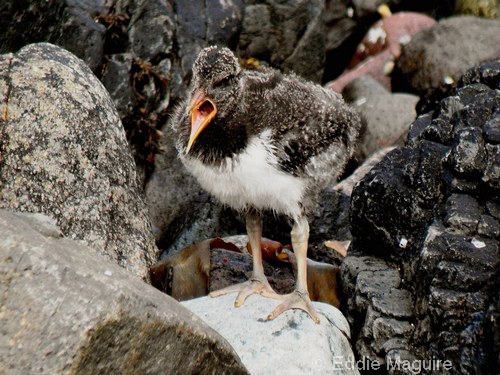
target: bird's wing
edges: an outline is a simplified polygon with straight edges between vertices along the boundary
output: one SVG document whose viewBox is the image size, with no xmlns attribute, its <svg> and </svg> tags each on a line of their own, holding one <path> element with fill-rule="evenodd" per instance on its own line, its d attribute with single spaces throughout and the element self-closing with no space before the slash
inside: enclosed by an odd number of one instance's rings
<svg viewBox="0 0 500 375">
<path fill-rule="evenodd" d="M 342 148 L 346 158 L 350 157 L 351 147 L 357 136 L 361 122 L 359 115 L 346 105 L 336 92 L 308 82 L 294 75 L 283 75 L 276 71 L 271 71 L 260 75 L 255 73 L 247 79 L 247 101 L 252 103 L 255 125 L 261 133 L 267 129 L 271 130 L 271 142 L 281 168 L 288 173 L 299 175 L 312 158 L 325 152 L 329 152 L 336 147 Z"/>
</svg>

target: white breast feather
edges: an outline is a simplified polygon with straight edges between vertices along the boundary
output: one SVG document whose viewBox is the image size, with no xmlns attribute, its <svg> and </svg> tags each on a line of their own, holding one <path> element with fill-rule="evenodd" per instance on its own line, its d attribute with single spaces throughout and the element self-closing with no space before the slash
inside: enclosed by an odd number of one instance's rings
<svg viewBox="0 0 500 375">
<path fill-rule="evenodd" d="M 300 217 L 301 211 L 299 203 L 304 193 L 304 182 L 299 178 L 286 174 L 279 170 L 276 158 L 266 145 L 266 141 L 269 136 L 269 132 L 263 132 L 260 137 L 252 139 L 244 152 L 231 162 L 229 157 L 221 167 L 214 167 L 208 166 L 196 159 L 184 159 L 185 165 L 198 180 L 202 187 L 222 202 L 236 209 L 244 209 L 249 205 L 259 209 L 271 209 L 279 213 L 287 214 L 294 219 Z"/>
</svg>

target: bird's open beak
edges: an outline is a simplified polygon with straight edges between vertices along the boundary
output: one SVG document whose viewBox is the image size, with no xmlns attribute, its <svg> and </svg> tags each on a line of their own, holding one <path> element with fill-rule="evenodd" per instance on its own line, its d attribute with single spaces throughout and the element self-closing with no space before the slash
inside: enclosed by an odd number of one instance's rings
<svg viewBox="0 0 500 375">
<path fill-rule="evenodd" d="M 210 99 L 199 92 L 195 92 L 190 104 L 191 124 L 191 132 L 186 151 L 186 154 L 188 154 L 193 144 L 201 132 L 206 128 L 217 112 L 217 108 L 214 102 Z"/>
</svg>

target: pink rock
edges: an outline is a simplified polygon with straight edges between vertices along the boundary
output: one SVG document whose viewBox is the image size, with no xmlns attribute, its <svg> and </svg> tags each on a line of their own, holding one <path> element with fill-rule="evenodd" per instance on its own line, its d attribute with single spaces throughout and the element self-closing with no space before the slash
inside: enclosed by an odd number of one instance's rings
<svg viewBox="0 0 500 375">
<path fill-rule="evenodd" d="M 400 55 L 401 49 L 401 45 L 409 42 L 412 36 L 421 30 L 432 26 L 437 23 L 434 19 L 422 14 L 410 12 L 400 12 L 384 18 L 375 23 L 370 29 L 358 47 L 346 71 L 335 80 L 327 84 L 326 86 L 335 90 L 341 92 L 345 85 L 353 79 L 362 75 L 368 74 L 378 81 L 389 90 L 391 90 L 390 75 L 390 65 Z"/>
</svg>

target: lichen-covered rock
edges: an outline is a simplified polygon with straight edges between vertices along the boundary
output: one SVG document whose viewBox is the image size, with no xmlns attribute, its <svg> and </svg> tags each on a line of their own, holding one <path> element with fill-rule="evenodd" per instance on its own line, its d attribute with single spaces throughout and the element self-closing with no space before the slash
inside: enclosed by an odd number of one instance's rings
<svg viewBox="0 0 500 375">
<path fill-rule="evenodd" d="M 111 100 L 105 89 L 83 62 L 70 53 L 56 46 L 41 43 L 27 46 L 15 54 L 1 55 L 0 62 L 1 129 L 0 134 L 0 207 L 29 212 L 42 212 L 55 219 L 65 236 L 85 241 L 89 246 L 138 276 L 147 279 L 147 268 L 156 260 L 157 252 L 144 202 L 137 186 L 135 166 L 126 141 L 122 125 Z"/>
<path fill-rule="evenodd" d="M 427 113 L 420 115 L 411 127 L 405 146 L 394 150 L 369 172 L 353 191 L 351 209 L 353 244 L 353 253 L 343 264 L 341 274 L 344 285 L 355 284 L 347 290 L 347 317 L 353 325 L 353 336 L 360 355 L 371 355 L 392 363 L 398 356 L 402 358 L 451 360 L 451 374 L 474 374 L 491 373 L 491 363 L 497 360 L 499 347 L 494 345 L 493 334 L 484 334 L 494 329 L 491 312 L 498 303 L 498 276 L 500 261 L 498 234 L 500 225 L 497 144 L 495 134 L 500 118 L 499 106 L 500 60 L 471 69 L 460 80 L 457 88 Z M 365 259 L 358 256 L 360 252 L 375 254 L 379 263 L 383 257 L 386 267 L 397 271 L 401 278 L 401 285 L 396 289 L 385 286 L 374 292 L 366 286 L 363 270 Z M 380 334 L 381 327 L 386 327 L 384 332 L 391 335 Z M 379 282 L 369 286 L 376 288 Z M 413 322 L 411 328 L 405 322 Z"/>
<path fill-rule="evenodd" d="M 0 293 L 2 297 L 0 304 L 0 367 L 3 372 L 11 374 L 95 374 L 99 373 L 118 374 L 130 372 L 153 374 L 174 374 L 182 368 L 183 373 L 212 374 L 248 374 L 235 352 L 225 340 L 189 311 L 175 301 L 99 255 L 92 254 L 90 249 L 47 228 L 53 227 L 48 218 L 39 219 L 41 215 L 19 216 L 0 209 Z"/>
<path fill-rule="evenodd" d="M 240 357 L 243 363 L 252 374 L 298 374 L 309 373 L 334 374 L 360 374 L 354 363 L 354 358 L 349 340 L 350 332 L 347 322 L 338 309 L 322 303 L 313 302 L 320 316 L 320 324 L 315 324 L 304 311 L 289 310 L 270 322 L 264 319 L 276 306 L 278 301 L 258 296 L 251 296 L 240 309 L 234 307 L 234 295 L 227 295 L 216 298 L 205 297 L 183 302 L 184 306 L 200 316 L 204 321 L 228 340 Z"/>
<path fill-rule="evenodd" d="M 416 92 L 420 94 L 426 94 L 432 89 L 445 85 L 454 85 L 467 70 L 480 63 L 500 58 L 500 48 L 497 42 L 497 37 L 500 33 L 500 21 L 484 19 L 470 16 L 454 17 L 441 20 L 438 24 L 415 35 L 409 43 L 403 46 L 401 55 L 396 64 L 397 68 L 393 77 L 393 88 L 398 90 L 404 89 Z"/>
</svg>

